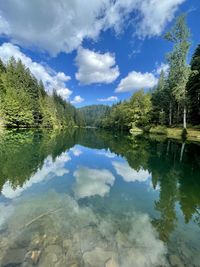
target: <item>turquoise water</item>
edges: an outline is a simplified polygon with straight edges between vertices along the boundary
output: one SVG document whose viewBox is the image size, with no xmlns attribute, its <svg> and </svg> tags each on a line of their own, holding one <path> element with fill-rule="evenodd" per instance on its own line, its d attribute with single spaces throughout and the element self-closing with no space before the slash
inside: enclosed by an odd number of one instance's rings
<svg viewBox="0 0 200 267">
<path fill-rule="evenodd" d="M 0 267 L 32 266 L 73 267 L 77 266 L 94 267 L 117 267 L 192 266 L 200 266 L 200 146 L 196 144 L 179 142 L 152 136 L 136 136 L 131 138 L 117 133 L 111 133 L 92 129 L 63 132 L 15 131 L 8 131 L 1 135 L 0 146 Z"/>
</svg>

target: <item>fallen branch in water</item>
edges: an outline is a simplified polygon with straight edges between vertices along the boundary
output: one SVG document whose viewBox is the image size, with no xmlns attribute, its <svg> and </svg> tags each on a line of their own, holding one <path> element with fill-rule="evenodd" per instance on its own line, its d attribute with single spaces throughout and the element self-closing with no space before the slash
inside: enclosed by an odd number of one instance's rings
<svg viewBox="0 0 200 267">
<path fill-rule="evenodd" d="M 40 219 L 48 215 L 56 212 L 62 209 L 63 208 L 57 208 L 57 209 L 46 212 L 42 214 L 41 214 L 27 223 L 26 223 L 24 227 L 28 227 L 35 222 Z"/>
</svg>

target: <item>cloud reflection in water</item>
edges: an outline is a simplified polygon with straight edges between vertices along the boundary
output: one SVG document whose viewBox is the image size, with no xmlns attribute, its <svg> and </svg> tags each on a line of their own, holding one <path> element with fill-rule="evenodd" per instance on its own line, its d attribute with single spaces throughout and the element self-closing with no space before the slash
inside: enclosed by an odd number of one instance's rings
<svg viewBox="0 0 200 267">
<path fill-rule="evenodd" d="M 148 171 L 141 169 L 138 171 L 135 170 L 131 168 L 128 164 L 129 163 L 123 162 L 113 161 L 112 164 L 113 165 L 115 169 L 117 174 L 121 176 L 124 180 L 124 181 L 129 182 L 134 182 L 136 181 L 143 182 L 147 181 L 150 176 L 150 173 Z"/>
<path fill-rule="evenodd" d="M 21 244 L 24 239 L 24 235 L 32 235 L 34 231 L 42 229 L 41 235 L 46 235 L 45 247 L 38 265 L 42 267 L 42 262 L 48 255 L 46 251 L 53 241 L 57 247 L 61 245 L 63 240 L 68 240 L 68 253 L 59 254 L 59 261 L 56 266 L 64 266 L 70 260 L 66 257 L 70 256 L 77 260 L 77 266 L 83 266 L 79 262 L 89 261 L 90 265 L 100 259 L 104 264 L 107 260 L 107 254 L 114 255 L 117 262 L 116 266 L 125 267 L 144 267 L 167 266 L 166 259 L 167 250 L 163 242 L 158 239 L 156 232 L 151 223 L 150 217 L 144 213 L 137 213 L 135 212 L 127 214 L 121 210 L 117 210 L 113 213 L 102 214 L 89 207 L 82 205 L 80 206 L 75 199 L 67 195 L 54 192 L 44 194 L 38 198 L 31 198 L 27 201 L 18 202 L 15 206 L 14 214 L 7 220 L 8 228 L 7 232 L 11 247 L 15 244 Z M 27 227 L 24 230 L 18 231 L 23 224 Z M 37 220 L 39 214 L 48 214 Z M 4 248 L 2 253 L 6 253 L 8 248 Z M 58 212 L 46 213 L 52 210 Z M 28 243 L 26 248 L 29 249 Z M 31 220 L 33 223 L 29 223 Z M 94 266 L 100 266 L 99 264 Z"/>
<path fill-rule="evenodd" d="M 47 180 L 46 181 L 55 177 L 56 176 L 62 176 L 68 173 L 69 173 L 69 171 L 65 166 L 66 163 L 71 160 L 71 159 L 67 153 L 62 153 L 61 155 L 57 157 L 55 161 L 53 161 L 52 157 L 48 156 L 45 160 L 43 165 L 41 169 L 38 169 L 38 171 L 30 177 L 30 178 L 27 182 L 26 181 L 22 187 L 18 186 L 14 189 L 12 187 L 8 181 L 4 184 L 3 188 L 1 193 L 7 198 L 8 198 L 12 199 L 20 196 L 25 190 L 29 188 L 34 184 L 39 183 L 45 180 Z"/>
<path fill-rule="evenodd" d="M 77 199 L 98 195 L 102 197 L 107 193 L 109 193 L 110 189 L 110 185 L 111 186 L 114 184 L 115 178 L 112 173 L 108 170 L 104 169 L 93 169 L 85 167 L 79 167 L 74 173 L 74 177 L 76 178 L 76 182 L 74 188 L 74 192 Z"/>
</svg>

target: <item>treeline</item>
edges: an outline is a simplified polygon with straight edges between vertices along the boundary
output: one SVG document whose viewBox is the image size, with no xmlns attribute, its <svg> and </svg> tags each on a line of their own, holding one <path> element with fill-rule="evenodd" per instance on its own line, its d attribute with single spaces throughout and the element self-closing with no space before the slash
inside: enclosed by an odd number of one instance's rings
<svg viewBox="0 0 200 267">
<path fill-rule="evenodd" d="M 55 128 L 72 127 L 76 125 L 82 125 L 83 121 L 79 112 L 69 103 L 63 100 L 54 90 L 52 95 L 47 94 L 47 93 L 42 82 L 37 80 L 31 73 L 29 69 L 25 67 L 20 60 L 16 61 L 13 56 L 6 65 L 0 60 L 0 124 L 9 128 L 31 128 L 36 127 Z"/>
<path fill-rule="evenodd" d="M 108 115 L 110 110 L 110 107 L 106 105 L 90 105 L 92 106 L 87 106 L 80 108 L 79 109 L 79 110 L 82 115 L 84 119 L 84 122 L 86 126 L 99 126 L 99 123 L 100 125 L 102 119 Z"/>
<path fill-rule="evenodd" d="M 165 34 L 165 39 L 171 42 L 173 47 L 171 52 L 166 55 L 166 57 L 169 68 L 166 72 L 162 71 L 157 86 L 146 94 L 143 89 L 135 93 L 134 93 L 130 100 L 114 105 L 112 107 L 107 114 L 101 121 L 99 125 L 104 128 L 129 129 L 136 127 L 148 128 L 152 125 L 172 126 L 182 126 L 186 130 L 188 122 L 191 125 L 200 125 L 200 45 L 196 48 L 189 66 L 187 63 L 187 57 L 190 45 L 190 33 L 185 21 L 185 16 L 181 15 L 177 19 L 175 24 L 169 32 Z"/>
</svg>

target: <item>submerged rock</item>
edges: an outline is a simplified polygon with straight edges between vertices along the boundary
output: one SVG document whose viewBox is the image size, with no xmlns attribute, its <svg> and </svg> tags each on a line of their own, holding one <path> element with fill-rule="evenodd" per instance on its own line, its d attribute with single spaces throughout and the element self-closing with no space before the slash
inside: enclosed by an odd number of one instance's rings
<svg viewBox="0 0 200 267">
<path fill-rule="evenodd" d="M 118 263 L 114 257 L 112 257 L 105 263 L 105 267 L 119 267 Z"/>
<path fill-rule="evenodd" d="M 115 253 L 112 251 L 105 251 L 101 248 L 98 247 L 93 250 L 88 252 L 85 252 L 83 255 L 83 259 L 86 266 L 91 266 L 100 267 L 105 266 L 106 262 L 113 258 L 116 258 L 116 253 Z M 111 267 L 113 265 L 107 266 Z"/>
<path fill-rule="evenodd" d="M 132 247 L 132 243 L 131 245 L 126 235 L 123 234 L 118 230 L 115 236 L 116 242 L 117 242 L 117 246 L 119 250 L 123 248 Z"/>
<path fill-rule="evenodd" d="M 8 249 L 6 252 L 6 253 L 3 258 L 1 264 L 2 267 L 13 266 L 18 266 L 23 263 L 26 253 L 26 250 L 22 248 L 23 249 L 19 248 L 21 249 Z"/>
<path fill-rule="evenodd" d="M 31 257 L 33 264 L 37 264 L 39 260 L 41 253 L 41 251 L 39 250 L 34 250 L 33 252 L 32 250 Z"/>
<path fill-rule="evenodd" d="M 55 245 L 49 245 L 49 246 L 45 248 L 43 254 L 42 252 L 41 258 L 39 264 L 39 266 L 44 267 L 48 266 L 49 267 L 51 266 L 54 267 L 62 260 L 62 255 L 63 255 L 61 246 Z"/>
<path fill-rule="evenodd" d="M 170 262 L 173 267 L 184 267 L 184 265 L 178 256 L 174 254 L 170 255 L 169 258 Z"/>
<path fill-rule="evenodd" d="M 63 248 L 65 251 L 66 252 L 67 252 L 72 244 L 71 240 L 69 239 L 64 239 L 63 242 Z"/>
<path fill-rule="evenodd" d="M 46 235 L 43 235 L 35 234 L 32 238 L 31 242 L 29 246 L 31 250 L 39 250 L 43 247 L 45 239 L 46 239 Z"/>
</svg>

